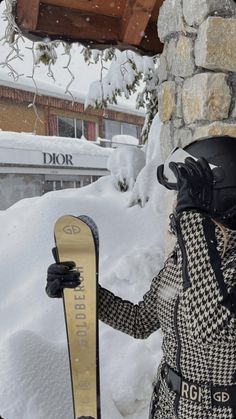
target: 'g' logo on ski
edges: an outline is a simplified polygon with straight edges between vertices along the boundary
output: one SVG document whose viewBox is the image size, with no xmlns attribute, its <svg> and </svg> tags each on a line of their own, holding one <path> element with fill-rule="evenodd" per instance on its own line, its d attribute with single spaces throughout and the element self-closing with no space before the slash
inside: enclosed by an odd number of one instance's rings
<svg viewBox="0 0 236 419">
<path fill-rule="evenodd" d="M 72 225 L 67 225 L 69 226 L 65 226 L 63 229 L 64 233 L 66 234 L 73 235 L 78 234 L 82 231 L 81 230 L 78 226 Z"/>
</svg>

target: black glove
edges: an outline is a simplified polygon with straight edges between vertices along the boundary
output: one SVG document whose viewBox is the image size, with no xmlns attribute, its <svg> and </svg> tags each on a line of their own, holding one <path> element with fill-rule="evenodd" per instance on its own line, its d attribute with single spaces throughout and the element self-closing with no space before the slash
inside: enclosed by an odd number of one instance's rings
<svg viewBox="0 0 236 419">
<path fill-rule="evenodd" d="M 63 288 L 71 288 L 73 289 L 80 285 L 80 274 L 78 270 L 74 270 L 75 266 L 76 266 L 74 262 L 55 263 L 49 266 L 47 273 L 47 279 L 46 292 L 49 297 L 54 298 L 61 298 L 63 293 Z"/>
<path fill-rule="evenodd" d="M 163 164 L 157 167 L 157 178 L 159 183 L 165 187 L 170 190 L 175 190 L 177 189 L 177 185 L 174 183 L 168 182 L 164 174 L 164 166 Z"/>
<path fill-rule="evenodd" d="M 177 214 L 184 210 L 191 209 L 196 209 L 213 215 L 213 207 L 212 203 L 213 199 L 213 190 L 214 180 L 212 171 L 207 161 L 203 158 L 199 158 L 197 161 L 190 157 L 185 159 L 185 163 L 178 163 L 172 162 L 168 165 L 176 177 L 177 181 L 177 199 L 176 212 Z"/>
</svg>

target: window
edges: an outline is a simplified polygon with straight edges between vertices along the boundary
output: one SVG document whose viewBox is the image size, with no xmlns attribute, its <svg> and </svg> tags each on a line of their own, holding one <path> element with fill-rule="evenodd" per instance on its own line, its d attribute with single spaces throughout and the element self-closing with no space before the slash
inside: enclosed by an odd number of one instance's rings
<svg viewBox="0 0 236 419">
<path fill-rule="evenodd" d="M 137 137 L 138 133 L 137 130 L 137 126 L 132 124 L 124 123 L 122 123 L 121 126 L 121 133 L 124 134 L 133 136 L 137 138 L 139 137 Z"/>
<path fill-rule="evenodd" d="M 93 141 L 91 140 L 96 140 L 96 124 L 94 122 L 90 121 L 83 121 L 83 134 L 87 140 Z"/>
<path fill-rule="evenodd" d="M 50 135 L 57 135 L 61 137 L 77 138 L 81 138 L 83 136 L 90 141 L 95 141 L 97 136 L 97 127 L 95 121 L 89 121 L 80 119 L 64 117 L 60 116 L 52 115 L 50 117 Z"/>
<path fill-rule="evenodd" d="M 48 192 L 64 189 L 73 188 L 80 188 L 84 186 L 88 185 L 98 180 L 101 176 L 90 174 L 92 175 L 81 175 L 77 176 L 74 180 L 71 176 L 69 180 L 63 179 L 51 179 L 46 179 L 43 184 L 43 192 L 44 194 Z"/>
<path fill-rule="evenodd" d="M 54 191 L 63 189 L 63 182 L 59 180 L 47 180 L 44 184 L 43 193 L 50 192 L 50 191 Z"/>
<path fill-rule="evenodd" d="M 141 136 L 141 132 L 142 126 L 123 122 L 122 122 L 111 120 L 105 120 L 105 138 L 109 140 L 113 140 L 111 139 L 116 135 L 121 135 L 119 134 L 125 135 L 129 135 L 134 136 L 134 137 L 139 139 Z"/>
<path fill-rule="evenodd" d="M 113 136 L 121 134 L 121 123 L 117 121 L 109 120 L 105 120 L 105 138 L 110 140 L 114 137 Z"/>
<path fill-rule="evenodd" d="M 83 121 L 81 120 L 76 119 L 75 121 L 76 123 L 76 133 L 75 137 L 77 138 L 81 138 L 82 137 L 84 133 L 83 132 Z"/>
<path fill-rule="evenodd" d="M 58 117 L 58 128 L 59 136 L 64 137 L 68 137 L 73 138 L 75 135 L 74 124 L 74 120 L 71 118 L 64 118 Z"/>
</svg>

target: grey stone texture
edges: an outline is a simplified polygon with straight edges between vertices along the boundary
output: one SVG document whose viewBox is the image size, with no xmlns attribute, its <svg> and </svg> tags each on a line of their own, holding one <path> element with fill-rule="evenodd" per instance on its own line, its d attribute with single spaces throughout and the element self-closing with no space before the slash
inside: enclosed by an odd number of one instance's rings
<svg viewBox="0 0 236 419">
<path fill-rule="evenodd" d="M 160 87 L 160 89 L 158 97 L 159 107 L 159 115 L 162 122 L 166 122 L 170 120 L 174 112 L 175 108 L 175 97 L 176 87 L 175 82 L 171 81 L 165 81 Z"/>
<path fill-rule="evenodd" d="M 184 123 L 182 119 L 180 118 L 175 118 L 177 119 L 173 119 L 173 124 L 174 128 L 179 128 L 183 127 Z"/>
<path fill-rule="evenodd" d="M 166 160 L 170 153 L 173 149 L 175 145 L 174 144 L 174 139 L 172 134 L 173 130 L 172 122 L 171 124 L 170 122 L 162 125 L 160 137 L 161 151 L 161 157 L 163 161 Z"/>
<path fill-rule="evenodd" d="M 193 135 L 191 130 L 187 128 L 175 128 L 173 123 L 165 123 L 167 124 L 163 124 L 160 137 L 162 159 L 165 161 L 173 149 L 177 146 L 184 147 L 193 142 Z"/>
<path fill-rule="evenodd" d="M 236 72 L 236 50 L 235 46 L 236 32 L 236 19 L 227 19 L 220 17 L 210 17 L 200 26 L 197 39 L 195 45 L 195 55 L 196 65 L 205 69 L 227 71 Z"/>
<path fill-rule="evenodd" d="M 231 113 L 231 116 L 232 118 L 236 118 L 236 104 L 235 104 Z"/>
<path fill-rule="evenodd" d="M 161 5 L 158 21 L 158 34 L 161 41 L 163 42 L 172 34 L 178 32 L 182 30 L 184 26 L 183 15 L 181 0 L 165 0 L 162 6 Z"/>
<path fill-rule="evenodd" d="M 174 132 L 174 145 L 177 146 L 184 148 L 185 147 L 191 143 L 193 142 L 193 135 L 191 130 L 187 128 L 182 128 L 178 129 L 175 129 Z"/>
<path fill-rule="evenodd" d="M 199 26 L 210 14 L 215 13 L 225 16 L 232 16 L 236 11 L 236 6 L 233 0 L 183 0 L 183 12 L 185 20 L 189 26 Z"/>
<path fill-rule="evenodd" d="M 182 99 L 182 95 L 183 83 L 181 83 L 177 85 L 176 94 L 176 103 L 175 116 L 178 118 L 183 118 L 183 112 Z"/>
<path fill-rule="evenodd" d="M 177 145 L 183 147 L 198 139 L 206 138 L 212 135 L 231 135 L 236 137 L 236 105 L 235 101 L 236 93 L 236 3 L 232 0 L 165 0 L 161 8 L 158 23 L 159 37 L 165 44 L 158 71 L 159 81 L 159 107 L 160 117 L 163 123 L 160 137 L 163 160 L 167 158 L 172 149 Z"/>
<path fill-rule="evenodd" d="M 201 139 L 207 138 L 213 136 L 229 136 L 236 137 L 236 124 L 234 123 L 216 121 L 216 122 L 206 125 L 197 127 L 194 134 L 193 140 L 195 141 Z"/>
<path fill-rule="evenodd" d="M 166 54 L 168 66 L 169 71 L 175 76 L 184 78 L 189 77 L 193 74 L 196 68 L 195 63 L 193 51 L 194 51 L 194 41 L 189 37 L 182 35 L 180 35 L 178 40 L 171 39 L 167 47 Z"/>
<path fill-rule="evenodd" d="M 159 64 L 157 72 L 158 78 L 159 79 L 159 83 L 161 83 L 168 80 L 168 76 L 167 61 L 165 51 L 161 54 L 159 62 Z"/>
<path fill-rule="evenodd" d="M 190 124 L 197 121 L 204 120 L 213 121 L 226 119 L 229 115 L 231 100 L 231 90 L 227 83 L 227 75 L 222 73 L 200 73 L 185 81 L 183 88 L 182 98 L 183 100 L 183 113 L 186 124 Z"/>
</svg>

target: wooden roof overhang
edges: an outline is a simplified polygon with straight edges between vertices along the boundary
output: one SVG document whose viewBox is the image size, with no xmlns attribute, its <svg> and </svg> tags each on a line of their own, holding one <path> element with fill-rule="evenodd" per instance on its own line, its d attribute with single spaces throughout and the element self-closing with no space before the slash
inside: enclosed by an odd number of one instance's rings
<svg viewBox="0 0 236 419">
<path fill-rule="evenodd" d="M 142 54 L 155 55 L 162 52 L 163 46 L 158 38 L 157 31 L 157 21 L 160 8 L 164 0 L 17 0 L 16 9 L 16 22 L 24 35 L 30 39 L 39 40 L 48 37 L 53 40 L 63 40 L 69 42 L 77 42 L 98 49 L 102 49 L 112 46 L 116 46 L 119 50 L 132 49 Z"/>
</svg>

